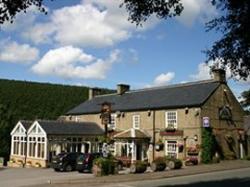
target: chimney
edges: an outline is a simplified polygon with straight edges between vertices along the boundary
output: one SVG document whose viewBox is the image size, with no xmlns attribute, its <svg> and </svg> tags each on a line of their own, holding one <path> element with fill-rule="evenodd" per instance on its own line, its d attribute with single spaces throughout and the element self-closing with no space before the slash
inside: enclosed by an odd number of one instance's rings
<svg viewBox="0 0 250 187">
<path fill-rule="evenodd" d="M 214 69 L 212 70 L 213 78 L 214 80 L 219 82 L 224 83 L 226 82 L 226 73 L 224 69 Z"/>
<path fill-rule="evenodd" d="M 89 100 L 93 99 L 95 96 L 100 95 L 101 91 L 101 89 L 97 88 L 89 88 Z"/>
<path fill-rule="evenodd" d="M 118 84 L 117 87 L 117 94 L 121 95 L 125 93 L 127 91 L 129 91 L 130 87 L 129 85 L 123 84 Z"/>
</svg>

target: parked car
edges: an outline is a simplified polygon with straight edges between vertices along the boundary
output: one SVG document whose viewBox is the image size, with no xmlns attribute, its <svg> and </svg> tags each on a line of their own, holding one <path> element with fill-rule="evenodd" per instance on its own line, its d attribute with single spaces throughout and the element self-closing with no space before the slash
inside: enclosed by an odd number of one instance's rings
<svg viewBox="0 0 250 187">
<path fill-rule="evenodd" d="M 78 156 L 77 160 L 77 164 L 76 169 L 77 171 L 82 173 L 83 172 L 91 172 L 93 164 L 94 159 L 101 157 L 103 155 L 100 153 L 82 153 Z"/>
<path fill-rule="evenodd" d="M 78 156 L 82 153 L 78 153 L 72 152 L 68 153 L 64 152 L 66 153 L 61 153 L 56 156 L 52 159 L 52 169 L 53 167 L 55 171 L 68 171 L 66 172 L 72 171 L 76 169 L 77 161 Z"/>
</svg>

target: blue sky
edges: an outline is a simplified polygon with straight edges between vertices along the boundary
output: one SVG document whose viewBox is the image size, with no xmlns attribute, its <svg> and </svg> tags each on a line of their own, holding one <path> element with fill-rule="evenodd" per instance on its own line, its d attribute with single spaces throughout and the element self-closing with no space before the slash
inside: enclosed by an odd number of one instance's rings
<svg viewBox="0 0 250 187">
<path fill-rule="evenodd" d="M 0 78 L 65 84 L 93 86 L 115 88 L 117 83 L 123 83 L 130 84 L 133 89 L 208 79 L 210 78 L 208 65 L 204 64 L 206 57 L 202 50 L 210 48 L 213 42 L 219 38 L 219 34 L 214 32 L 205 32 L 204 23 L 219 14 L 209 3 L 209 0 L 182 0 L 185 8 L 182 16 L 168 20 L 159 20 L 154 17 L 150 18 L 140 29 L 126 20 L 128 16 L 125 10 L 119 8 L 119 0 L 58 0 L 53 2 L 46 1 L 46 6 L 49 15 L 44 15 L 37 11 L 35 7 L 31 7 L 26 14 L 18 14 L 14 24 L 5 23 L 2 27 L 0 33 Z M 250 81 L 243 82 L 230 79 L 229 84 L 237 97 L 244 90 L 249 89 Z"/>
</svg>

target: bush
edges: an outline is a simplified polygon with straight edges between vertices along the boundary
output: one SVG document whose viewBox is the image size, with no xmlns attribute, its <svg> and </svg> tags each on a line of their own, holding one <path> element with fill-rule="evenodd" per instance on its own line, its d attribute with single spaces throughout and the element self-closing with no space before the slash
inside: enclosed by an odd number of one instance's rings
<svg viewBox="0 0 250 187">
<path fill-rule="evenodd" d="M 182 162 L 180 159 L 172 158 L 171 158 L 167 156 L 165 157 L 165 161 L 167 165 L 170 169 L 180 169 L 182 166 Z"/>
<path fill-rule="evenodd" d="M 92 168 L 98 170 L 99 168 L 101 173 L 97 173 L 94 171 L 93 171 L 96 176 L 101 176 L 105 175 L 116 174 L 117 172 L 117 168 L 116 164 L 117 162 L 112 158 L 104 158 L 100 157 L 102 158 L 98 158 L 94 160 L 94 168 Z"/>
<path fill-rule="evenodd" d="M 186 159 L 188 160 L 185 161 L 185 165 L 187 166 L 196 165 L 198 164 L 198 158 L 194 157 L 190 157 Z"/>
<path fill-rule="evenodd" d="M 164 157 L 159 157 L 157 158 L 153 161 L 151 165 L 151 169 L 154 171 L 161 171 L 165 170 L 166 166 L 166 162 Z"/>
<path fill-rule="evenodd" d="M 147 163 L 142 161 L 138 161 L 135 163 L 131 164 L 130 168 L 130 172 L 133 173 L 144 173 L 146 171 L 147 167 Z"/>
</svg>

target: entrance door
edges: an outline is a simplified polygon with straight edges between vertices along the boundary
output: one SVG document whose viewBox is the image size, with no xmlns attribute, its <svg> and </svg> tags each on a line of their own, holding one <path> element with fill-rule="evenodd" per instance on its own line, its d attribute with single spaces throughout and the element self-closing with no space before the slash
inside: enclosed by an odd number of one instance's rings
<svg viewBox="0 0 250 187">
<path fill-rule="evenodd" d="M 141 144 L 137 144 L 136 147 L 136 160 L 141 160 L 142 158 L 142 145 Z"/>
</svg>

